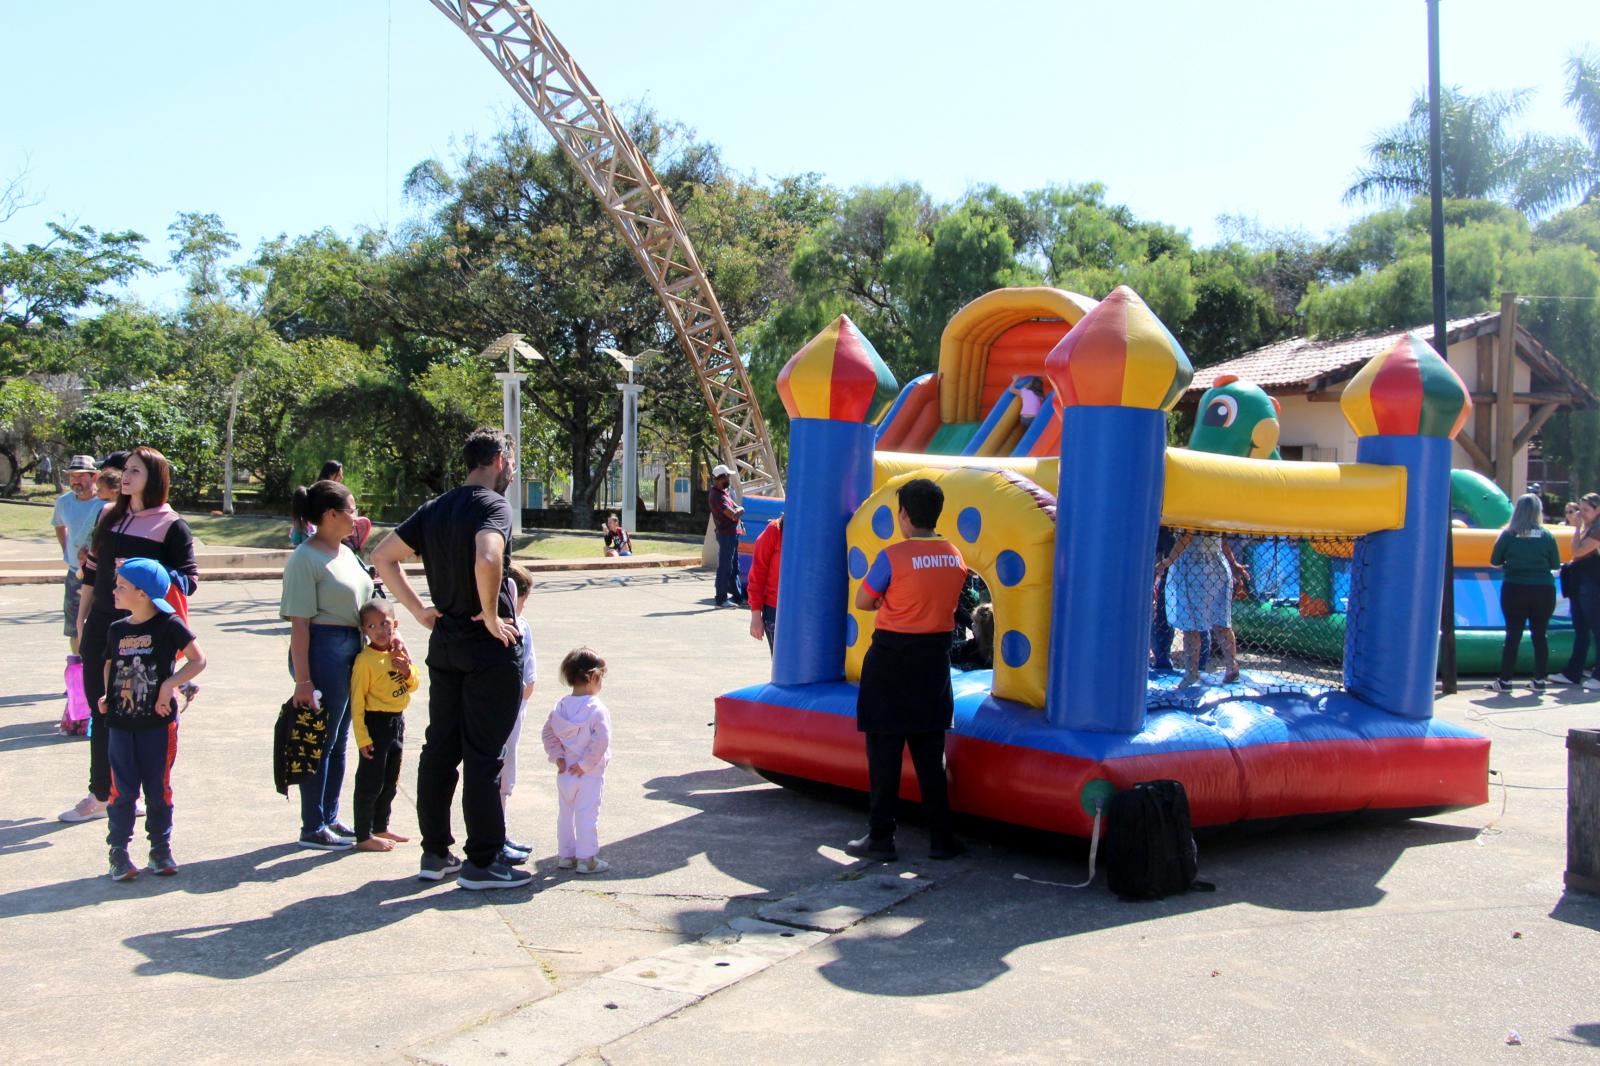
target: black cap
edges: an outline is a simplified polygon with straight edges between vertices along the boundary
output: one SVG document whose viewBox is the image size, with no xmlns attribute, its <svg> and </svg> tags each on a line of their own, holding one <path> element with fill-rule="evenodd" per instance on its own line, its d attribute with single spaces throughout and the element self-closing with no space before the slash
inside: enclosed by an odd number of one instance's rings
<svg viewBox="0 0 1600 1066">
<path fill-rule="evenodd" d="M 112 452 L 100 461 L 99 468 L 103 470 L 108 469 L 123 470 L 131 452 L 123 450 Z"/>
</svg>

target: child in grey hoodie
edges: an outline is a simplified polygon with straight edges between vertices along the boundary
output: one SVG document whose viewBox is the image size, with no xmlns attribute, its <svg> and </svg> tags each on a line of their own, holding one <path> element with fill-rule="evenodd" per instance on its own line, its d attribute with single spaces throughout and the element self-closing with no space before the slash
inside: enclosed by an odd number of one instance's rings
<svg viewBox="0 0 1600 1066">
<path fill-rule="evenodd" d="M 582 874 L 603 872 L 610 865 L 598 857 L 598 816 L 604 782 L 604 772 L 610 757 L 610 714 L 598 697 L 606 671 L 605 661 L 589 647 L 573 649 L 563 660 L 559 671 L 564 681 L 571 686 L 572 694 L 559 700 L 546 721 L 541 735 L 546 751 L 558 770 L 558 868 L 573 869 Z"/>
</svg>

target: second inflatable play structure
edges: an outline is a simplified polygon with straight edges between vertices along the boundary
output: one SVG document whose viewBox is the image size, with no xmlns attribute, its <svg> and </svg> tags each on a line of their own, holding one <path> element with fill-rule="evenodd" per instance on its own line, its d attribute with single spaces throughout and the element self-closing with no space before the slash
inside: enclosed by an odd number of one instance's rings
<svg viewBox="0 0 1600 1066">
<path fill-rule="evenodd" d="M 960 812 L 1086 837 L 1108 793 L 1154 777 L 1183 781 L 1197 826 L 1363 811 L 1428 813 L 1486 800 L 1489 741 L 1433 715 L 1438 629 L 1452 497 L 1451 442 L 1472 409 L 1468 390 L 1447 363 L 1414 334 L 1372 359 L 1347 386 L 1340 406 L 1359 439 L 1357 463 L 1278 462 L 1275 411 L 1222 381 L 1211 418 L 1203 406 L 1193 443 L 1209 451 L 1168 447 L 1167 416 L 1194 376 L 1179 343 L 1135 293 L 1121 287 L 1099 302 L 1055 289 L 1004 289 L 973 301 L 949 323 L 935 372 L 899 390 L 868 339 L 843 315 L 788 362 L 777 385 L 792 426 L 773 678 L 717 699 L 715 753 L 725 760 L 780 775 L 865 790 L 865 747 L 855 727 L 856 684 L 875 616 L 854 609 L 854 593 L 876 553 L 897 540 L 895 491 L 912 477 L 934 478 L 946 495 L 939 527 L 993 593 L 995 668 L 953 673 L 955 723 L 947 742 L 952 804 Z M 1342 685 L 1312 685 L 1247 669 L 1239 680 L 1188 686 L 1175 704 L 1176 675 L 1149 668 L 1154 542 L 1158 526 L 1344 546 L 1343 576 L 1320 623 L 1341 637 Z M 1038 381 L 1037 414 L 1025 419 L 1020 389 Z M 917 798 L 909 770 L 901 792 Z"/>
</svg>

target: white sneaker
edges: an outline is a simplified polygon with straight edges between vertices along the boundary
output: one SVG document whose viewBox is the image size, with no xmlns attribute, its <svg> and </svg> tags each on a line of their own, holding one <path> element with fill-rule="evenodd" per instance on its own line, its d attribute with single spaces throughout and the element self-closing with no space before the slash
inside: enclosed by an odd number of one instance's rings
<svg viewBox="0 0 1600 1066">
<path fill-rule="evenodd" d="M 555 866 L 559 869 L 574 869 L 577 864 L 576 858 L 572 856 L 559 857 Z"/>
<path fill-rule="evenodd" d="M 1571 686 L 1579 685 L 1581 681 L 1569 676 L 1564 671 L 1550 675 L 1549 680 L 1553 683 Z"/>
<path fill-rule="evenodd" d="M 1586 691 L 1600 691 L 1600 679 L 1592 677 L 1584 680 L 1581 687 Z"/>
<path fill-rule="evenodd" d="M 107 803 L 96 799 L 92 794 L 86 796 L 72 808 L 58 815 L 58 820 L 67 823 L 79 823 L 106 817 L 107 813 Z"/>
<path fill-rule="evenodd" d="M 609 863 L 602 859 L 596 857 L 585 860 L 576 860 L 575 869 L 578 874 L 588 874 L 601 873 L 610 869 Z"/>
</svg>

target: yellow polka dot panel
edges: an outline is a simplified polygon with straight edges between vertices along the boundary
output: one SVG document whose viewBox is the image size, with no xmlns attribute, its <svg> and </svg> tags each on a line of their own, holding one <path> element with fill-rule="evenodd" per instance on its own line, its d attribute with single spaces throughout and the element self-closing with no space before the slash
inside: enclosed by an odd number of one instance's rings
<svg viewBox="0 0 1600 1066">
<path fill-rule="evenodd" d="M 960 549 L 968 567 L 983 578 L 991 594 L 995 616 L 994 695 L 1038 708 L 1044 708 L 1047 652 L 1051 620 L 1051 597 L 1055 523 L 1055 497 L 1016 472 L 973 468 L 927 469 L 909 471 L 887 481 L 867 498 L 849 523 L 846 532 L 849 578 L 845 678 L 859 682 L 862 660 L 871 641 L 876 615 L 854 607 L 855 595 L 879 551 L 898 540 L 896 491 L 911 478 L 925 477 L 937 482 L 945 493 L 945 504 L 936 531 Z"/>
</svg>

